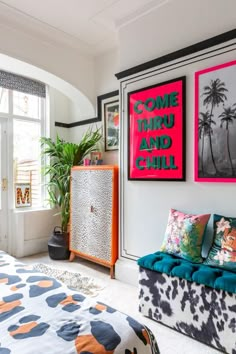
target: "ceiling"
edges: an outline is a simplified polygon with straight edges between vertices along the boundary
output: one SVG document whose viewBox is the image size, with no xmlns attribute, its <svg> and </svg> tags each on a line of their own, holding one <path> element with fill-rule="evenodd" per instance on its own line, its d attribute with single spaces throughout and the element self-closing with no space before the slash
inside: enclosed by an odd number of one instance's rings
<svg viewBox="0 0 236 354">
<path fill-rule="evenodd" d="M 32 35 L 40 35 L 52 40 L 59 42 L 63 42 L 72 47 L 83 49 L 88 53 L 93 55 L 97 55 L 105 51 L 118 46 L 118 40 L 117 35 L 119 28 L 126 25 L 156 8 L 164 5 L 172 0 L 48 0 L 44 1 L 32 0 L 0 0 L 0 21 L 7 22 L 8 26 L 19 28 L 30 31 Z"/>
</svg>

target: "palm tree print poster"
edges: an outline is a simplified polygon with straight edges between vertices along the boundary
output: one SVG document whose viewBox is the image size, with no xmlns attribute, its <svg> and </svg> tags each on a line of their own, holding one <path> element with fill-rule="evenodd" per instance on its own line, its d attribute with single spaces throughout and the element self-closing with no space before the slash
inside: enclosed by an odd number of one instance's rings
<svg viewBox="0 0 236 354">
<path fill-rule="evenodd" d="M 195 73 L 195 181 L 220 182 L 236 182 L 236 61 L 233 61 L 199 71 Z"/>
</svg>

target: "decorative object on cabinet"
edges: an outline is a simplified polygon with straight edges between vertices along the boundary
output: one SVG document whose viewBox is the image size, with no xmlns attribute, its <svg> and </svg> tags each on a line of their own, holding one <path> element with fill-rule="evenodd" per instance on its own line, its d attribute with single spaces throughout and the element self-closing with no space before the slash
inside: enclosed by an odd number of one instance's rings
<svg viewBox="0 0 236 354">
<path fill-rule="evenodd" d="M 115 277 L 114 273 L 115 263 L 118 257 L 118 167 L 111 165 L 103 165 L 99 166 L 93 165 L 91 166 L 76 166 L 71 169 L 71 202 L 70 206 L 71 210 L 70 235 L 70 239 L 69 248 L 71 252 L 70 261 L 74 259 L 76 255 L 95 262 L 110 268 L 111 279 Z"/>
<path fill-rule="evenodd" d="M 91 160 L 89 158 L 85 158 L 83 161 L 83 165 L 86 166 L 90 165 L 91 164 Z"/>
<path fill-rule="evenodd" d="M 93 151 L 95 152 L 91 152 L 90 157 L 91 155 L 91 165 L 96 165 L 98 164 L 98 160 L 99 162 L 102 158 L 102 153 L 98 151 Z"/>
</svg>

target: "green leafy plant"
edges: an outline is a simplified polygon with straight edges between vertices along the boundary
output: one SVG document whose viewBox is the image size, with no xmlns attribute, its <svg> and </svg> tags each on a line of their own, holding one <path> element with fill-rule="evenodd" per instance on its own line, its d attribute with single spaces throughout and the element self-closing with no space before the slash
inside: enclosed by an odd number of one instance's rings
<svg viewBox="0 0 236 354">
<path fill-rule="evenodd" d="M 90 153 L 97 150 L 97 145 L 102 137 L 100 129 L 95 130 L 89 129 L 83 136 L 79 144 L 70 143 L 63 140 L 57 135 L 55 143 L 51 138 L 43 137 L 41 139 L 42 155 L 50 157 L 50 163 L 44 167 L 44 175 L 49 176 L 49 181 L 47 185 L 49 199 L 48 200 L 53 207 L 59 207 L 60 209 L 59 213 L 61 216 L 61 224 L 62 232 L 67 232 L 67 228 L 70 218 L 70 174 L 72 166 L 80 165 L 83 163 L 83 159 Z"/>
</svg>

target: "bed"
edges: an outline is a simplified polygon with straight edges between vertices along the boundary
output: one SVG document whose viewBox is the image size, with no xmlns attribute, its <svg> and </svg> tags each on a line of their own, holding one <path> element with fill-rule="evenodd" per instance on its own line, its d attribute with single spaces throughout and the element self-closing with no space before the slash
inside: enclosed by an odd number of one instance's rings
<svg viewBox="0 0 236 354">
<path fill-rule="evenodd" d="M 132 318 L 103 303 L 72 290 L 57 280 L 30 268 L 4 252 L 0 250 L 0 354 L 40 354 L 44 353 L 48 354 L 55 353 L 72 354 L 76 353 L 87 354 L 159 354 L 157 343 L 151 331 Z"/>
</svg>

